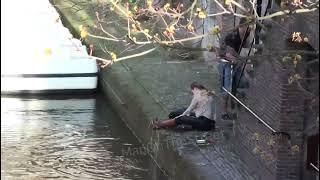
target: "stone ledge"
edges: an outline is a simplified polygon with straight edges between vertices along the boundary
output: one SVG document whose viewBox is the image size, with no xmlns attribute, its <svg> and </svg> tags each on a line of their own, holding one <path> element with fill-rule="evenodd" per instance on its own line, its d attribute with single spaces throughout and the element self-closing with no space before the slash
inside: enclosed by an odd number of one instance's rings
<svg viewBox="0 0 320 180">
<path fill-rule="evenodd" d="M 149 126 L 154 117 L 165 119 L 169 111 L 176 107 L 187 106 L 192 97 L 189 88 L 190 82 L 197 81 L 207 86 L 208 88 L 217 90 L 217 72 L 207 67 L 204 62 L 196 61 L 188 61 L 184 62 L 172 60 L 166 62 L 157 54 L 150 58 L 143 57 L 140 59 L 132 59 L 124 62 L 116 63 L 100 71 L 100 86 L 107 96 L 112 106 L 142 144 L 146 145 L 150 144 L 153 146 L 162 145 L 162 149 L 152 148 L 149 152 L 155 162 L 168 176 L 171 179 L 193 180 L 200 179 L 214 179 L 220 180 L 236 179 L 243 180 L 254 179 L 250 174 L 247 167 L 232 151 L 232 131 L 226 123 L 217 120 L 217 130 L 206 133 L 215 140 L 215 144 L 204 147 L 200 147 L 195 144 L 195 137 L 203 134 L 203 132 L 192 131 L 186 132 L 180 132 L 169 130 L 153 131 Z M 68 13 L 68 9 L 60 9 L 65 25 L 74 30 L 71 32 L 78 33 L 76 30 L 80 23 L 75 14 Z M 97 41 L 90 42 L 98 46 Z M 96 56 L 103 55 L 96 52 Z"/>
</svg>

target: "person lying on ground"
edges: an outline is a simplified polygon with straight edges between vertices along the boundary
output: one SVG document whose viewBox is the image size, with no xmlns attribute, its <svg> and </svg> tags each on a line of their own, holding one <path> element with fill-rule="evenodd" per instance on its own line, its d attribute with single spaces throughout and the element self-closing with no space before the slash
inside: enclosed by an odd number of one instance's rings
<svg viewBox="0 0 320 180">
<path fill-rule="evenodd" d="M 188 108 L 184 109 L 180 109 L 172 112 L 168 115 L 170 119 L 161 121 L 153 122 L 153 128 L 158 129 L 171 127 L 175 127 L 178 125 L 191 125 L 192 129 L 201 130 L 210 130 L 215 128 L 215 121 L 213 117 L 212 107 L 213 105 L 213 97 L 214 93 L 211 91 L 209 91 L 202 85 L 195 82 L 190 85 L 193 94 L 193 98 Z"/>
</svg>

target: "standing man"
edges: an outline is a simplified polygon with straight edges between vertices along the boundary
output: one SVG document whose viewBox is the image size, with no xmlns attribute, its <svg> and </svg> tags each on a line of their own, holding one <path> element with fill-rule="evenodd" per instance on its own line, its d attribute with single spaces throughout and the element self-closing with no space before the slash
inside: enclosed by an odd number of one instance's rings
<svg viewBox="0 0 320 180">
<path fill-rule="evenodd" d="M 233 94 L 237 93 L 236 92 L 236 86 L 237 84 L 236 77 L 241 71 L 241 67 L 239 62 L 237 62 L 237 58 L 240 54 L 242 48 L 248 44 L 247 39 L 250 33 L 250 28 L 245 24 L 247 20 L 245 18 L 241 18 L 238 28 L 228 34 L 227 35 L 222 43 L 221 48 L 219 54 L 220 61 L 218 69 L 219 69 L 220 82 L 220 86 L 223 93 L 223 108 L 222 119 L 232 119 L 230 112 L 228 108 L 229 106 L 229 95 L 221 88 L 223 87 Z"/>
</svg>

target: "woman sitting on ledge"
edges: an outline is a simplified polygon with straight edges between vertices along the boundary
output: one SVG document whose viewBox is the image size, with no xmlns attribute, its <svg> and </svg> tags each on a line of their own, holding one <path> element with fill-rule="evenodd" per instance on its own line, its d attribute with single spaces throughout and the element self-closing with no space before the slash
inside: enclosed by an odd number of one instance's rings
<svg viewBox="0 0 320 180">
<path fill-rule="evenodd" d="M 213 119 L 212 107 L 213 101 L 213 92 L 209 91 L 202 85 L 195 82 L 191 84 L 191 89 L 193 94 L 193 98 L 190 105 L 187 109 L 182 109 L 174 111 L 169 114 L 169 120 L 157 121 L 153 123 L 153 128 L 158 129 L 170 127 L 174 127 L 178 125 L 188 125 L 192 126 L 192 129 L 201 130 L 210 130 L 215 128 L 215 122 Z"/>
</svg>

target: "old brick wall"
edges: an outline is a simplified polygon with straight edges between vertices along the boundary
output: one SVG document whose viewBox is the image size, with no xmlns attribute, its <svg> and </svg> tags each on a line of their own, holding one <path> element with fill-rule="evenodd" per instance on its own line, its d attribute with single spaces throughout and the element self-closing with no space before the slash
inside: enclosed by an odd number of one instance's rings
<svg viewBox="0 0 320 180">
<path fill-rule="evenodd" d="M 275 170 L 277 155 L 277 137 L 272 135 L 271 131 L 261 123 L 250 113 L 243 108 L 239 108 L 238 111 L 238 118 L 235 125 L 235 133 L 239 143 L 238 146 L 238 152 L 244 160 L 248 162 L 254 172 L 260 174 L 260 179 L 274 179 L 276 171 Z M 242 99 L 245 104 L 262 119 L 274 129 L 278 129 L 279 125 L 279 120 L 281 116 L 281 80 L 279 76 L 281 73 L 280 65 L 272 59 L 268 59 L 255 66 L 255 71 L 253 79 L 250 82 L 250 87 L 246 92 L 246 98 Z"/>
<path fill-rule="evenodd" d="M 237 152 L 251 167 L 252 173 L 256 175 L 257 179 L 263 179 L 267 180 L 274 179 L 302 179 L 304 168 L 304 147 L 306 139 L 303 133 L 306 125 L 304 97 L 298 89 L 293 85 L 288 83 L 288 80 L 291 75 L 282 63 L 280 56 L 268 56 L 258 60 L 258 63 L 254 63 L 254 73 L 252 79 L 250 79 L 250 87 L 246 92 L 246 98 L 241 100 L 276 131 L 283 131 L 290 134 L 291 138 L 289 141 L 285 136 L 273 135 L 267 127 L 261 123 L 251 114 L 243 108 L 237 109 L 238 113 L 238 118 L 235 124 L 234 129 L 237 139 Z M 267 30 L 267 38 L 263 40 L 264 48 L 263 53 L 267 54 L 277 51 L 287 49 L 285 42 L 286 38 L 291 38 L 292 32 L 302 32 L 303 36 L 308 36 L 310 43 L 317 51 L 319 48 L 318 34 L 319 30 L 318 23 L 319 16 L 317 11 L 308 15 L 307 19 L 305 15 L 299 15 L 287 17 L 280 17 L 274 18 L 271 28 Z M 221 40 L 227 33 L 226 31 L 234 28 L 234 16 L 230 15 L 223 15 L 206 19 L 203 26 L 205 31 L 209 31 L 214 25 L 218 25 L 222 29 Z M 208 12 L 220 12 L 220 8 L 210 1 L 200 1 L 199 5 L 203 7 L 207 7 Z M 215 37 L 210 36 L 202 40 L 202 47 L 206 47 L 210 43 L 217 47 L 219 43 Z M 205 52 L 203 53 L 205 60 L 211 60 L 215 58 L 213 53 Z M 262 0 L 262 15 L 267 5 L 267 0 Z M 272 8 L 277 9 L 277 4 L 273 2 Z M 236 18 L 236 26 L 240 18 Z"/>
<path fill-rule="evenodd" d="M 235 134 L 238 139 L 237 147 L 237 151 L 241 156 L 250 166 L 259 179 L 302 179 L 304 166 L 304 146 L 306 139 L 303 132 L 306 124 L 305 113 L 304 94 L 293 84 L 289 84 L 288 79 L 292 74 L 282 63 L 282 57 L 278 56 L 269 56 L 258 59 L 254 66 L 254 72 L 253 77 L 250 81 L 250 87 L 246 92 L 246 96 L 242 101 L 275 130 L 289 133 L 291 137 L 289 141 L 285 136 L 272 135 L 271 131 L 257 120 L 252 114 L 242 108 L 238 109 L 238 118 L 235 124 Z M 317 50 L 318 50 L 318 15 L 312 13 L 307 16 L 299 16 L 275 18 L 270 30 L 269 28 L 267 39 L 263 40 L 264 48 L 263 53 L 266 54 L 281 50 L 287 49 L 285 42 L 286 39 L 291 37 L 292 32 L 301 32 L 304 36 L 308 36 L 310 40 L 310 44 Z M 312 17 L 317 18 L 317 20 L 311 20 Z M 309 20 L 304 21 L 305 17 Z"/>
<path fill-rule="evenodd" d="M 301 135 L 303 138 L 303 146 L 301 150 L 303 154 L 303 160 L 301 163 L 302 169 L 303 179 L 316 179 L 316 175 L 320 175 L 311 168 L 307 161 L 307 157 L 308 157 L 307 153 L 311 151 L 308 148 L 308 138 L 314 135 L 319 134 L 319 104 L 314 104 L 311 106 L 310 104 L 313 100 L 306 100 L 304 110 L 305 111 L 303 132 Z M 307 15 L 295 15 L 295 22 L 297 23 L 292 23 L 290 27 L 292 31 L 301 32 L 302 35 L 308 38 L 310 44 L 315 50 L 319 52 L 319 10 L 311 13 Z M 314 81 L 307 82 L 309 87 L 315 94 L 319 95 L 319 81 L 318 80 Z M 319 62 L 312 64 L 312 70 L 314 76 L 319 77 Z M 311 149 L 317 149 L 316 146 Z M 316 159 L 316 156 L 312 157 Z M 319 97 L 316 98 L 319 99 Z M 319 154 L 319 152 L 316 153 Z"/>
<path fill-rule="evenodd" d="M 267 58 L 262 60 L 259 64 L 255 66 L 253 78 L 250 81 L 250 87 L 246 92 L 246 98 L 242 99 L 247 106 L 276 131 L 288 132 L 291 136 L 291 140 L 279 139 L 279 136 L 273 135 L 271 130 L 261 123 L 250 113 L 242 108 L 238 109 L 238 117 L 235 128 L 235 133 L 239 140 L 239 152 L 244 159 L 248 160 L 254 169 L 261 174 L 261 179 L 300 179 L 301 151 L 299 151 L 304 141 L 300 135 L 303 130 L 303 112 L 304 102 L 302 97 L 296 87 L 288 83 L 289 76 L 282 67 L 277 58 Z M 297 146 L 297 150 L 291 150 Z"/>
<path fill-rule="evenodd" d="M 265 179 L 267 180 L 275 178 L 275 168 L 277 149 L 274 148 L 275 142 L 268 146 L 268 142 L 274 140 L 274 138 L 268 130 L 262 124 L 258 123 L 258 120 L 245 110 L 241 108 L 238 113 L 239 117 L 235 124 L 234 129 L 237 138 L 236 145 L 236 151 L 241 157 L 250 167 L 252 171 L 251 173 L 255 175 L 257 179 Z M 264 61 L 255 67 L 255 72 L 254 77 L 250 82 L 250 89 L 246 92 L 247 98 L 242 100 L 246 104 L 265 120 L 273 127 L 280 125 L 275 121 L 273 121 L 274 118 L 279 119 L 280 115 L 280 108 L 281 104 L 279 90 L 280 92 L 280 79 L 277 73 L 280 72 L 279 66 L 270 61 Z M 226 30 L 234 29 L 234 16 L 230 15 L 224 15 L 215 17 L 216 24 L 222 29 L 221 38 L 222 40 L 227 34 Z M 238 18 L 236 18 L 236 26 L 238 23 Z"/>
</svg>

